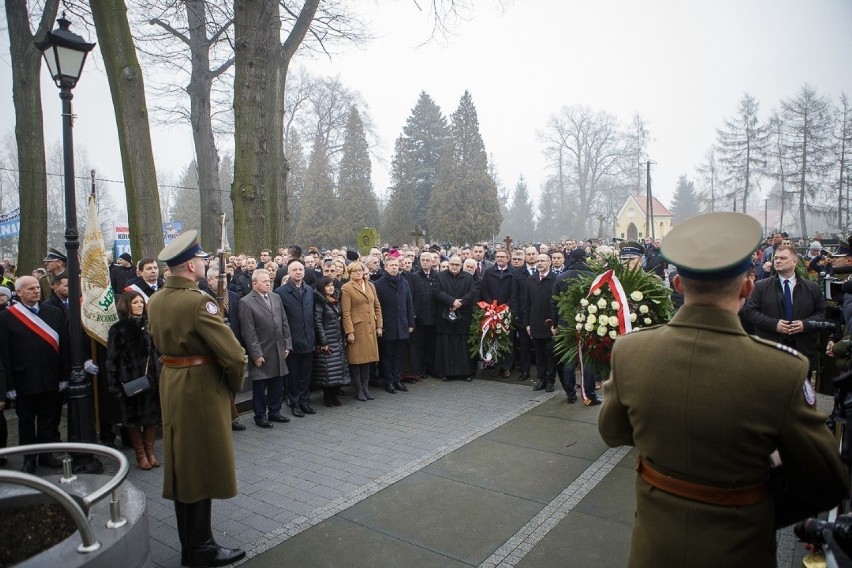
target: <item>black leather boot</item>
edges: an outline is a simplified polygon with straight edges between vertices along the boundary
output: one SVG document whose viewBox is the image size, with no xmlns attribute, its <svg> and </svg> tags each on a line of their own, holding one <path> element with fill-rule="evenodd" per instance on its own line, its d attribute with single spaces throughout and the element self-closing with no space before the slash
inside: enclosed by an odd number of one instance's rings
<svg viewBox="0 0 852 568">
<path fill-rule="evenodd" d="M 181 566 L 189 566 L 189 558 L 185 535 L 186 522 L 185 515 L 185 504 L 175 499 L 174 504 L 179 541 L 181 545 Z"/>
<path fill-rule="evenodd" d="M 194 503 L 184 504 L 184 509 L 186 522 L 185 535 L 188 560 L 188 566 L 195 567 L 215 567 L 229 565 L 245 557 L 245 551 L 241 549 L 230 549 L 219 546 L 213 538 L 211 524 L 211 500 L 207 499 Z"/>
</svg>

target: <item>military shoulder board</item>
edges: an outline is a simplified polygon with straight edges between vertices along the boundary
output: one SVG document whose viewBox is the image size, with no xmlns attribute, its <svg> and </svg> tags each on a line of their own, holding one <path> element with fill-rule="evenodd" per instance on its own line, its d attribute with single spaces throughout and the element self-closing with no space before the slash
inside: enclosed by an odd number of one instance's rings
<svg viewBox="0 0 852 568">
<path fill-rule="evenodd" d="M 776 349 L 783 351 L 790 354 L 794 356 L 798 356 L 799 352 L 795 349 L 787 345 L 782 344 L 780 343 L 776 343 L 775 345 Z"/>
</svg>

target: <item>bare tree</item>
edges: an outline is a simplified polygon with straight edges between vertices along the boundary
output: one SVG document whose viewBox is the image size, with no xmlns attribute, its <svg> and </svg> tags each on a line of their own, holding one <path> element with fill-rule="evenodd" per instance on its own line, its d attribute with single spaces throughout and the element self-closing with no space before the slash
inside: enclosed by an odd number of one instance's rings
<svg viewBox="0 0 852 568">
<path fill-rule="evenodd" d="M 93 2 L 91 8 L 112 97 L 123 167 L 129 225 L 131 229 L 131 247 L 135 256 L 154 256 L 163 248 L 161 208 L 148 205 L 159 203 L 156 171 L 154 161 L 142 71 L 138 62 L 124 3 L 104 2 Z"/>
<path fill-rule="evenodd" d="M 704 162 L 696 168 L 700 189 L 698 193 L 698 200 L 702 207 L 703 211 L 715 212 L 717 208 L 717 198 L 720 191 L 719 166 L 716 157 L 716 152 L 715 148 L 711 147 L 705 156 Z"/>
<path fill-rule="evenodd" d="M 47 247 L 47 196 L 46 167 L 40 85 L 41 53 L 33 43 L 44 38 L 52 25 L 58 10 L 59 0 L 46 0 L 35 35 L 31 32 L 30 19 L 26 0 L 6 0 L 5 5 L 9 36 L 12 73 L 12 86 L 15 115 L 15 135 L 18 159 L 20 219 L 19 249 L 17 263 L 19 272 L 24 275 L 39 266 Z"/>
<path fill-rule="evenodd" d="M 604 111 L 594 111 L 587 106 L 576 105 L 569 107 L 565 107 L 549 121 L 543 135 L 551 151 L 561 149 L 572 179 L 576 193 L 576 204 L 577 218 L 583 221 L 586 229 L 590 229 L 589 221 L 593 207 L 603 189 L 615 185 L 613 179 L 623 175 L 625 160 L 629 153 L 625 148 L 624 137 L 619 129 L 616 117 Z"/>
<path fill-rule="evenodd" d="M 838 231 L 843 232 L 844 228 L 843 220 L 844 202 L 844 188 L 846 191 L 845 206 L 847 218 L 847 225 L 850 225 L 848 196 L 850 184 L 852 177 L 849 166 L 849 154 L 852 147 L 852 109 L 845 93 L 841 93 L 837 119 L 836 140 L 837 157 L 839 169 L 836 187 L 838 198 Z"/>
<path fill-rule="evenodd" d="M 778 202 L 780 210 L 779 229 L 784 229 L 784 220 L 788 199 L 787 180 L 791 167 L 784 138 L 784 131 L 782 119 L 777 112 L 773 112 L 768 124 L 768 143 L 767 150 L 770 157 L 767 170 L 771 178 L 775 180 L 777 187 Z"/>
<path fill-rule="evenodd" d="M 734 188 L 733 209 L 737 212 L 737 192 L 742 196 L 742 212 L 747 213 L 748 201 L 752 185 L 752 179 L 760 173 L 765 165 L 766 128 L 759 124 L 758 113 L 759 105 L 753 97 L 746 92 L 741 100 L 737 115 L 732 119 L 725 120 L 724 129 L 717 129 L 717 150 L 719 161 L 723 165 L 729 184 Z"/>
<path fill-rule="evenodd" d="M 826 180 L 832 168 L 830 160 L 832 149 L 832 116 L 830 100 L 821 95 L 812 86 L 805 84 L 796 96 L 782 102 L 782 110 L 785 145 L 791 159 L 793 168 L 790 173 L 791 179 L 795 179 L 799 201 L 800 230 L 803 236 L 808 236 L 806 213 L 811 212 L 820 213 L 826 210 L 819 207 L 819 200 L 825 196 Z"/>
<path fill-rule="evenodd" d="M 215 250 L 220 234 L 218 220 L 223 207 L 219 185 L 219 154 L 217 149 L 214 116 L 227 112 L 227 103 L 220 89 L 217 97 L 215 86 L 231 88 L 229 73 L 235 61 L 232 41 L 233 17 L 230 4 L 196 0 L 177 2 L 170 0 L 136 0 L 136 12 L 157 31 L 140 35 L 137 41 L 145 47 L 143 53 L 147 61 L 167 72 L 161 75 L 169 78 L 155 84 L 155 90 L 165 102 L 154 108 L 154 113 L 169 122 L 176 118 L 186 121 L 192 129 L 197 171 L 200 220 L 199 230 L 202 246 Z"/>
</svg>

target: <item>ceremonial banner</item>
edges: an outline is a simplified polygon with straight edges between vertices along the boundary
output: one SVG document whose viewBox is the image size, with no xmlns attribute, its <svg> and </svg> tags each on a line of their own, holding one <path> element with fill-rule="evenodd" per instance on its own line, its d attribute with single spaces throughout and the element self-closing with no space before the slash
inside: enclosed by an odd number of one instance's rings
<svg viewBox="0 0 852 568">
<path fill-rule="evenodd" d="M 8 212 L 0 213 L 0 238 L 5 237 L 14 237 L 19 235 L 20 225 L 20 208 L 16 208 Z"/>
<path fill-rule="evenodd" d="M 167 245 L 169 244 L 182 233 L 182 221 L 171 221 L 163 224 L 163 234 L 164 244 Z"/>
<path fill-rule="evenodd" d="M 115 303 L 115 297 L 110 281 L 109 267 L 106 258 L 103 237 L 97 218 L 97 205 L 95 195 L 90 195 L 88 202 L 88 209 L 86 227 L 82 245 L 81 260 L 82 323 L 85 330 L 91 337 L 103 345 L 107 346 L 108 330 L 118 319 Z"/>
</svg>

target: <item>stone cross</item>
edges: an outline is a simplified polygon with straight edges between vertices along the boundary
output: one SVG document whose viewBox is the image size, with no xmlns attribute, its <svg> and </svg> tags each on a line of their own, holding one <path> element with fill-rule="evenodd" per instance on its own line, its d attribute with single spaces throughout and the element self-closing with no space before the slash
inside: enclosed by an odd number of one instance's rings
<svg viewBox="0 0 852 568">
<path fill-rule="evenodd" d="M 512 245 L 513 241 L 509 235 L 507 235 L 503 241 L 505 245 L 507 252 L 511 253 L 512 249 Z"/>
<path fill-rule="evenodd" d="M 415 245 L 419 251 L 421 246 L 420 241 L 421 238 L 424 234 L 422 230 L 420 229 L 418 225 L 415 225 L 415 230 L 409 234 L 415 238 Z"/>
</svg>

